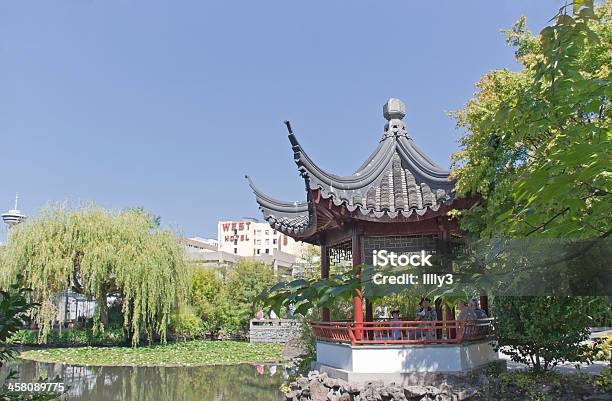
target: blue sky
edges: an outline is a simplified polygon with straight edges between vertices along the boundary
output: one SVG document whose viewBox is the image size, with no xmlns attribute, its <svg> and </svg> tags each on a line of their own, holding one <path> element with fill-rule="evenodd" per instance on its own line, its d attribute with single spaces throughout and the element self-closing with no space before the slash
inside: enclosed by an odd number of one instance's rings
<svg viewBox="0 0 612 401">
<path fill-rule="evenodd" d="M 91 202 L 112 209 L 141 206 L 162 217 L 162 223 L 190 236 L 216 237 L 216 220 L 246 216 L 261 217 L 243 176 L 247 172 L 263 190 L 286 201 L 304 198 L 304 186 L 295 168 L 283 121 L 288 118 L 305 149 L 321 167 L 338 174 L 350 174 L 375 147 L 383 132 L 382 105 L 388 97 L 398 97 L 407 104 L 406 126 L 413 137 L 440 165 L 447 166 L 460 134 L 446 112 L 460 108 L 475 91 L 474 83 L 490 69 L 518 67 L 499 30 L 510 26 L 521 15 L 526 15 L 531 29 L 537 33 L 562 5 L 560 0 L 435 1 L 237 1 L 75 0 L 33 1 L 0 1 L 0 117 L 1 161 L 0 210 L 10 209 L 16 191 L 20 193 L 20 209 L 31 216 L 48 201 Z M 2 226 L 0 241 L 7 232 Z"/>
</svg>

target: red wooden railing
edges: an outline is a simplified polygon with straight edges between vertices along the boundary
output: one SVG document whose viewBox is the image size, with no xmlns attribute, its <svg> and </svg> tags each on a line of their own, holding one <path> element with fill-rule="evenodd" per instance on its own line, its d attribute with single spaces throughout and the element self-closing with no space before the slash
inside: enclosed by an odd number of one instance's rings
<svg viewBox="0 0 612 401">
<path fill-rule="evenodd" d="M 354 345 L 382 345 L 405 344 L 455 344 L 470 341 L 486 339 L 493 335 L 493 318 L 470 321 L 445 320 L 441 321 L 391 321 L 393 320 L 360 323 L 343 321 L 329 322 L 314 321 L 310 323 L 316 337 L 320 341 L 343 343 Z"/>
</svg>

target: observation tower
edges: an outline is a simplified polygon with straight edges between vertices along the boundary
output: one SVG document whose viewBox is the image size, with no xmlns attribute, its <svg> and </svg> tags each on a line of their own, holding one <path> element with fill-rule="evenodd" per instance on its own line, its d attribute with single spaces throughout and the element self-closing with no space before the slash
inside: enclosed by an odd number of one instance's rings
<svg viewBox="0 0 612 401">
<path fill-rule="evenodd" d="M 22 213 L 18 208 L 18 201 L 19 197 L 17 193 L 15 200 L 14 208 L 3 214 L 1 216 L 3 220 L 10 228 L 24 221 L 28 217 Z"/>
</svg>

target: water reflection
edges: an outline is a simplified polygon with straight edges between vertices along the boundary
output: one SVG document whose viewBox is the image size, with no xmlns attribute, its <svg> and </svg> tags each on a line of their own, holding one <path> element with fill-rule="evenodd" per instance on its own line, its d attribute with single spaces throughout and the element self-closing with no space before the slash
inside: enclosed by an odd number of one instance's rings
<svg viewBox="0 0 612 401">
<path fill-rule="evenodd" d="M 242 401 L 248 400 L 259 401 L 279 401 L 284 399 L 278 389 L 286 373 L 282 366 L 268 365 L 239 365 L 192 367 L 88 367 L 20 361 L 11 367 L 19 372 L 19 383 L 35 382 L 39 377 L 48 378 L 51 383 L 57 375 L 70 388 L 62 400 L 115 401 Z M 6 377 L 6 369 L 3 369 L 2 378 Z"/>
</svg>

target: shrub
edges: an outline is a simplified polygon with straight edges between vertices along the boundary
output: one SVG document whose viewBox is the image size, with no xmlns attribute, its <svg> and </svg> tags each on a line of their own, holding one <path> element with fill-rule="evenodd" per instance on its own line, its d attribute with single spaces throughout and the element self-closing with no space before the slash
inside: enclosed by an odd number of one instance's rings
<svg viewBox="0 0 612 401">
<path fill-rule="evenodd" d="M 196 314 L 191 306 L 184 305 L 178 308 L 178 311 L 173 315 L 171 327 L 176 337 L 185 340 L 195 339 L 201 337 L 204 333 L 204 325 L 202 319 Z"/>
<path fill-rule="evenodd" d="M 27 321 L 27 314 L 35 305 L 28 302 L 27 296 L 28 290 L 21 288 L 19 284 L 12 284 L 5 290 L 0 291 L 0 368 L 4 363 L 13 359 L 16 354 L 15 350 L 11 346 L 7 346 L 6 343 Z M 21 281 L 21 277 L 17 276 L 17 282 Z"/>
<path fill-rule="evenodd" d="M 576 362 L 583 362 L 592 359 L 593 354 L 586 343 L 582 343 L 589 338 L 589 327 L 591 320 L 588 314 L 588 301 L 579 297 L 495 297 L 492 304 L 493 311 L 497 319 L 496 328 L 499 347 L 503 347 L 502 352 L 510 356 L 513 361 L 524 363 L 536 370 L 547 370 L 561 362 L 569 361 Z"/>
<path fill-rule="evenodd" d="M 227 319 L 228 309 L 227 291 L 224 286 L 222 280 L 218 276 L 214 269 L 198 267 L 193 270 L 191 290 L 191 304 L 196 314 L 203 320 L 204 330 L 214 337 L 219 332 L 223 330 Z"/>
<path fill-rule="evenodd" d="M 60 332 L 57 330 L 53 330 L 49 333 L 45 345 L 50 346 L 89 346 L 112 345 L 121 345 L 127 343 L 127 338 L 124 333 L 122 328 L 112 329 L 107 329 L 103 332 L 94 333 L 90 327 L 89 329 L 65 329 Z M 40 344 L 38 332 L 34 330 L 20 330 L 12 336 L 9 340 L 11 344 L 15 344 L 31 346 L 39 346 Z"/>
<path fill-rule="evenodd" d="M 595 379 L 595 385 L 600 388 L 604 391 L 608 393 L 612 393 L 612 367 L 605 367 Z"/>
<path fill-rule="evenodd" d="M 226 286 L 228 293 L 228 304 L 229 311 L 225 326 L 227 331 L 235 333 L 248 328 L 249 320 L 254 317 L 257 307 L 257 301 L 260 294 L 266 289 L 270 288 L 275 281 L 272 269 L 264 264 L 246 260 L 243 260 L 234 267 L 229 273 L 226 282 Z"/>
</svg>

